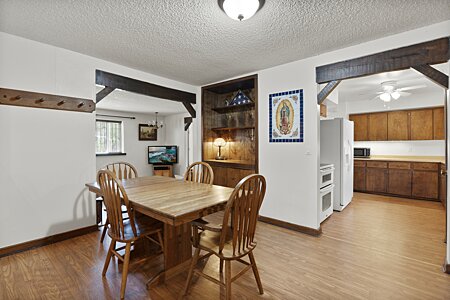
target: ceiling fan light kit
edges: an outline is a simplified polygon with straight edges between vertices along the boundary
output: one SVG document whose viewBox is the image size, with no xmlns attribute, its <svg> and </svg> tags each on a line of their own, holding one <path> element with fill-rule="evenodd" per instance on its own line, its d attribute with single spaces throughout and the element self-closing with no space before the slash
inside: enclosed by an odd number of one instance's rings
<svg viewBox="0 0 450 300">
<path fill-rule="evenodd" d="M 218 0 L 218 4 L 221 9 L 231 18 L 235 20 L 240 20 L 238 21 L 246 20 L 250 18 L 260 9 L 261 9 L 265 2 L 264 0 Z"/>
</svg>

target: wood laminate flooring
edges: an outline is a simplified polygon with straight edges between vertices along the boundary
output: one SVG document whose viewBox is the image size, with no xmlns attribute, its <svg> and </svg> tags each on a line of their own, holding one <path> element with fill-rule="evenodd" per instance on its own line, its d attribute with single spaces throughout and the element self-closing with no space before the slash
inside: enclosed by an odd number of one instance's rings
<svg viewBox="0 0 450 300">
<path fill-rule="evenodd" d="M 265 293 L 260 297 L 252 272 L 248 272 L 232 284 L 233 299 L 450 299 L 450 276 L 442 272 L 445 249 L 444 237 L 445 213 L 440 203 L 355 193 L 354 201 L 342 212 L 335 212 L 323 225 L 323 234 L 318 238 L 263 223 L 259 224 L 257 230 L 258 245 L 255 254 Z M 121 269 L 115 262 L 111 264 L 106 278 L 102 278 L 101 273 L 109 241 L 99 244 L 101 231 L 0 259 L 0 299 L 118 299 L 120 287 Z M 186 274 L 182 274 L 149 291 L 145 289 L 145 281 L 159 270 L 161 257 L 131 266 L 127 284 L 126 299 L 177 299 L 185 281 Z M 216 285 L 203 278 L 195 278 L 188 299 L 219 299 L 224 292 Z M 218 277 L 218 260 L 212 256 L 203 266 L 207 274 Z M 242 267 L 233 264 L 233 275 Z"/>
</svg>

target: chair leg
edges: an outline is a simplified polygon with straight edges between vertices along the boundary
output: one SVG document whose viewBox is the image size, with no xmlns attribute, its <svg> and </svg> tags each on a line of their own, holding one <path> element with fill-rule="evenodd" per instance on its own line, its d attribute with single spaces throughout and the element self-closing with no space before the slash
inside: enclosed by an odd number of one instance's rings
<svg viewBox="0 0 450 300">
<path fill-rule="evenodd" d="M 231 262 L 230 260 L 226 260 L 225 263 L 225 287 L 226 285 L 225 298 L 227 300 L 231 300 Z"/>
<path fill-rule="evenodd" d="M 131 249 L 131 243 L 127 243 L 126 245 L 125 254 L 123 265 L 122 276 L 121 290 L 120 293 L 121 299 L 124 299 L 126 286 L 127 280 L 128 270 L 130 257 Z"/>
<path fill-rule="evenodd" d="M 200 252 L 200 248 L 196 248 L 191 264 L 188 275 L 185 285 L 182 295 L 182 296 L 187 295 L 187 294 L 189 290 L 192 279 L 193 274 L 195 267 L 196 267 Z"/>
<path fill-rule="evenodd" d="M 103 243 L 107 230 L 109 223 L 108 217 L 107 217 L 105 222 L 101 237 L 100 242 L 101 243 Z"/>
<path fill-rule="evenodd" d="M 113 254 L 113 250 L 115 249 L 116 242 L 113 238 L 111 241 L 111 242 L 107 255 L 104 265 L 103 272 L 102 271 L 102 276 L 105 276 L 106 273 Z"/>
<path fill-rule="evenodd" d="M 157 234 L 158 240 L 160 244 L 161 250 L 164 254 L 164 245 L 161 233 L 161 231 L 158 231 Z"/>
<path fill-rule="evenodd" d="M 257 267 L 255 258 L 254 257 L 252 250 L 250 253 L 249 251 L 249 256 L 252 267 L 253 272 L 258 285 L 259 293 L 262 294 L 264 293 L 261 281 Z"/>
<path fill-rule="evenodd" d="M 220 273 L 223 273 L 223 266 L 224 260 L 222 259 L 220 259 Z"/>
</svg>

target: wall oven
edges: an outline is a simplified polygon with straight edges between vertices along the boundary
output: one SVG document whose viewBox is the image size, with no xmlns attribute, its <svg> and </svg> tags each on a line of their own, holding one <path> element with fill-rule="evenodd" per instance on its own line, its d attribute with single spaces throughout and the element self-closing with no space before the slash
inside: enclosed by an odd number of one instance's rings
<svg viewBox="0 0 450 300">
<path fill-rule="evenodd" d="M 354 148 L 354 157 L 370 157 L 370 148 Z"/>
<path fill-rule="evenodd" d="M 333 183 L 334 177 L 334 166 L 332 165 L 321 165 L 320 168 L 320 186 L 319 188 L 321 189 Z"/>
</svg>

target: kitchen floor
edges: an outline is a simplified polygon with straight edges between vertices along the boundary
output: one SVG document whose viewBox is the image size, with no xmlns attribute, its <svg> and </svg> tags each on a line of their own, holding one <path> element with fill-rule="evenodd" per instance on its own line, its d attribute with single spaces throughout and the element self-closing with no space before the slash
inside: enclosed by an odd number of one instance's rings
<svg viewBox="0 0 450 300">
<path fill-rule="evenodd" d="M 445 250 L 444 238 L 445 230 L 445 211 L 440 203 L 355 193 L 354 201 L 342 212 L 335 212 L 323 225 L 323 234 L 319 237 L 313 237 L 260 222 L 257 233 L 258 243 L 255 254 L 265 292 L 262 296 L 258 295 L 257 288 L 252 272 L 248 272 L 231 285 L 234 299 L 450 299 L 450 276 L 442 272 Z M 109 242 L 99 243 L 100 231 L 90 234 L 0 259 L 0 299 L 62 298 L 67 299 L 116 299 L 120 289 L 120 274 L 116 264 L 111 265 L 106 278 L 102 279 L 101 271 Z M 160 260 L 131 266 L 125 299 L 177 299 L 187 274 L 180 275 L 149 291 L 145 289 L 145 281 L 154 274 Z M 201 278 L 194 281 L 188 299 L 220 299 L 219 286 Z M 211 257 L 204 267 L 208 274 L 218 277 L 218 260 Z M 233 273 L 241 269 L 233 265 Z"/>
</svg>

